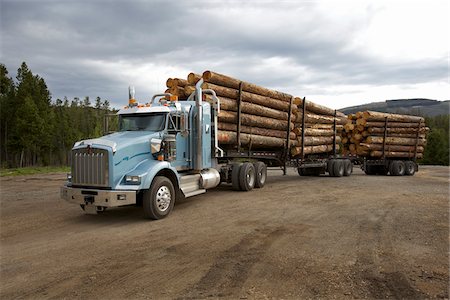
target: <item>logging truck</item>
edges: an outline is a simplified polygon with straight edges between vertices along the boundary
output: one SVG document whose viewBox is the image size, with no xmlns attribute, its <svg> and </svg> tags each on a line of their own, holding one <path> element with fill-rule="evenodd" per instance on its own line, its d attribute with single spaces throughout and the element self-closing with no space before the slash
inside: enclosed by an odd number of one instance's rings
<svg viewBox="0 0 450 300">
<path fill-rule="evenodd" d="M 234 145 L 219 142 L 218 117 L 220 113 L 220 101 L 214 90 L 201 87 L 204 80 L 200 79 L 195 86 L 195 89 L 185 101 L 179 101 L 170 93 L 156 94 L 147 105 L 138 104 L 134 98 L 134 89 L 130 89 L 129 104 L 118 112 L 119 120 L 119 131 L 99 138 L 78 141 L 71 151 L 71 171 L 64 186 L 61 187 L 61 198 L 71 203 L 78 204 L 86 213 L 95 214 L 108 208 L 130 205 L 142 205 L 145 217 L 152 219 L 161 219 L 167 216 L 173 208 L 176 199 L 185 198 L 204 193 L 222 183 L 228 183 L 236 190 L 247 191 L 264 186 L 267 176 L 267 167 L 279 167 L 286 175 L 286 168 L 290 166 L 297 167 L 299 175 L 319 175 L 327 172 L 332 176 L 347 176 L 352 173 L 352 165 L 349 159 L 340 157 L 337 153 L 336 121 L 334 124 L 333 147 L 326 153 L 320 154 L 314 153 L 311 149 L 318 146 L 305 147 L 305 121 L 307 117 L 303 109 L 303 121 L 301 145 L 297 149 L 299 155 L 292 156 L 290 150 L 291 127 L 287 125 L 285 145 L 272 150 L 252 149 L 250 135 L 241 132 L 239 121 L 233 140 L 238 143 Z M 244 148 L 239 147 L 246 140 L 251 144 Z M 237 111 L 237 120 L 241 119 L 240 110 Z M 206 97 L 212 101 L 206 102 Z"/>
</svg>

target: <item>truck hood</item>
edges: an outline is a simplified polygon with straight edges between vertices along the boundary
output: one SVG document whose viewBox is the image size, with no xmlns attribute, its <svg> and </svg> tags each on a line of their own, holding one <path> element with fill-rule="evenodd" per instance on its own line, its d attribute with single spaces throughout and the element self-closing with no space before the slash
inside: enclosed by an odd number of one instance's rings
<svg viewBox="0 0 450 300">
<path fill-rule="evenodd" d="M 154 159 L 151 153 L 150 142 L 151 138 L 161 138 L 162 134 L 161 132 L 140 131 L 128 131 L 124 132 L 119 132 L 107 135 L 100 138 L 81 141 L 75 146 L 89 145 L 93 146 L 98 145 L 110 147 L 113 153 L 112 158 L 113 163 L 111 164 L 113 176 L 113 184 L 116 185 L 120 183 L 124 175 L 133 170 L 141 163 L 145 160 L 152 160 Z"/>
</svg>

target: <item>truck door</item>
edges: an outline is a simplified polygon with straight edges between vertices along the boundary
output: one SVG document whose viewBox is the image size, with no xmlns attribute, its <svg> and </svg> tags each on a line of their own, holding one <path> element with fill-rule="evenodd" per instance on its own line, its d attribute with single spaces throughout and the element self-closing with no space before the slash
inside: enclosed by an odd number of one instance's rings
<svg viewBox="0 0 450 300">
<path fill-rule="evenodd" d="M 168 124 L 167 129 L 168 129 L 168 133 L 175 136 L 176 153 L 175 160 L 171 161 L 172 166 L 181 171 L 183 170 L 187 170 L 191 169 L 191 162 L 189 150 L 189 138 L 188 140 L 189 135 L 182 131 L 182 122 L 184 122 L 183 114 L 169 114 Z"/>
</svg>

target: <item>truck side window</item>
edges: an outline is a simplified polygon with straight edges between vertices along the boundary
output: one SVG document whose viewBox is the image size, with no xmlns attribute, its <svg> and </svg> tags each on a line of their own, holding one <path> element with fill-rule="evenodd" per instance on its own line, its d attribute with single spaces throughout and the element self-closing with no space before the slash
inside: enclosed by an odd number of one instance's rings
<svg viewBox="0 0 450 300">
<path fill-rule="evenodd" d="M 173 131 L 178 132 L 180 131 L 180 116 L 173 115 L 169 115 L 168 128 L 169 131 Z"/>
</svg>

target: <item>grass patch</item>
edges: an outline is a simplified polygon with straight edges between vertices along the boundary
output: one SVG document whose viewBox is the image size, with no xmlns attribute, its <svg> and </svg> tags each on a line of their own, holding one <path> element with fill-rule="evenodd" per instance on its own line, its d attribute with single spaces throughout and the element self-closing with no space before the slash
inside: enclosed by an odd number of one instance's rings
<svg viewBox="0 0 450 300">
<path fill-rule="evenodd" d="M 66 173 L 70 172 L 70 167 L 25 167 L 23 168 L 1 169 L 0 170 L 0 177 L 9 176 L 31 175 L 36 174 L 56 173 L 61 172 L 66 172 Z"/>
</svg>

